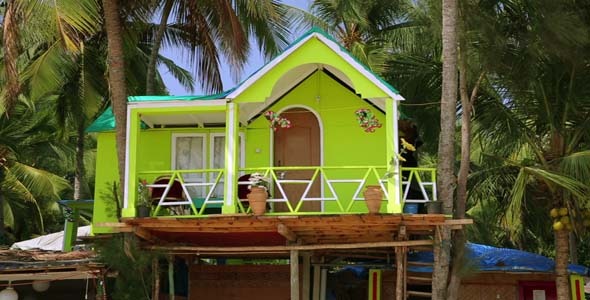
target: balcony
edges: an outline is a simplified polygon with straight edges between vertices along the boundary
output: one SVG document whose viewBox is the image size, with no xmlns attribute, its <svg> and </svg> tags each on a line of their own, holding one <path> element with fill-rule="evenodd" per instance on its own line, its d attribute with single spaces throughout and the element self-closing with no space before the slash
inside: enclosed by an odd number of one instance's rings
<svg viewBox="0 0 590 300">
<path fill-rule="evenodd" d="M 276 167 L 238 168 L 239 177 L 234 184 L 235 197 L 229 198 L 223 193 L 226 189 L 224 181 L 225 169 L 168 170 L 156 171 L 139 171 L 138 178 L 147 179 L 152 205 L 151 217 L 196 218 L 222 214 L 251 214 L 246 197 L 249 181 L 243 179 L 245 174 L 260 173 L 270 182 L 267 215 L 274 216 L 298 215 L 363 214 L 368 212 L 364 203 L 363 192 L 365 185 L 380 185 L 385 194 L 380 212 L 388 212 L 387 206 L 403 203 L 424 203 L 436 200 L 436 170 L 432 168 L 401 168 L 402 178 L 400 187 L 390 183 L 387 166 L 298 166 L 296 167 Z"/>
</svg>

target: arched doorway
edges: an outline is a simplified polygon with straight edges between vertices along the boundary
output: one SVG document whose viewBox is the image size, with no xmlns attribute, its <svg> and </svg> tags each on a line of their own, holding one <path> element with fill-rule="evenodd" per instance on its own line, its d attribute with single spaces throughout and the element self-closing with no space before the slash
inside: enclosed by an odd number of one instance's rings
<svg viewBox="0 0 590 300">
<path fill-rule="evenodd" d="M 274 133 L 274 166 L 321 166 L 321 127 L 318 119 L 314 113 L 307 109 L 299 107 L 287 109 L 280 114 L 290 120 L 291 124 L 291 128 L 287 129 L 281 129 Z M 283 188 L 293 208 L 297 205 L 305 190 L 306 184 L 284 184 Z M 310 170 L 301 171 L 286 171 L 282 177 L 287 180 L 306 179 L 310 179 L 314 172 Z M 318 201 L 306 201 L 299 211 L 310 211 L 317 212 L 321 211 L 321 203 Z M 316 198 L 321 196 L 321 185 L 318 177 L 307 195 L 308 198 Z M 286 205 L 277 202 L 275 206 L 275 211 L 288 211 Z M 281 193 L 275 190 L 275 196 L 280 197 Z"/>
</svg>

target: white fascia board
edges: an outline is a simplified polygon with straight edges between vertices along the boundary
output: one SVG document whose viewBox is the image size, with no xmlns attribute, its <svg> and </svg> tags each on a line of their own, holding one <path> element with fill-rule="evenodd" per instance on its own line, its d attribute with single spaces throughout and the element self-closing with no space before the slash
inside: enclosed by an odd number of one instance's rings
<svg viewBox="0 0 590 300">
<path fill-rule="evenodd" d="M 283 96 L 290 90 L 309 76 L 319 68 L 315 68 L 308 71 L 309 72 L 302 73 L 296 78 L 298 79 L 293 80 L 291 84 L 285 87 L 279 91 L 274 96 L 267 98 L 265 102 L 259 103 L 260 105 L 252 112 L 248 114 L 245 114 L 245 119 L 247 122 L 262 112 L 264 108 L 271 106 L 276 102 L 278 98 Z"/>
<path fill-rule="evenodd" d="M 173 101 L 156 101 L 134 102 L 128 102 L 128 106 L 135 108 L 147 108 L 170 107 L 184 107 L 207 106 L 225 106 L 229 99 L 220 99 L 218 100 L 197 100 L 185 101 L 181 100 Z"/>
<path fill-rule="evenodd" d="M 269 63 L 249 78 L 243 83 L 234 91 L 227 96 L 227 98 L 234 99 L 253 84 L 256 82 L 269 71 L 291 54 L 301 47 L 305 43 L 312 38 L 318 34 L 314 33 L 303 39 L 281 54 L 275 58 Z"/>
<path fill-rule="evenodd" d="M 401 95 L 393 93 L 388 87 L 383 84 L 379 78 L 378 78 L 372 73 L 366 70 L 364 66 L 359 63 L 347 53 L 341 50 L 340 46 L 334 42 L 322 35 L 314 33 L 314 35 L 342 58 L 346 61 L 362 74 L 373 82 L 373 83 L 394 100 L 405 100 Z"/>
<path fill-rule="evenodd" d="M 375 84 L 384 92 L 393 99 L 400 101 L 401 100 L 405 100 L 401 95 L 394 93 L 386 86 L 373 74 L 367 70 L 347 53 L 342 51 L 339 45 L 318 33 L 313 33 L 277 57 L 238 87 L 238 88 L 227 96 L 227 98 L 234 99 L 268 72 L 292 53 L 298 49 L 305 43 L 312 38 L 317 38 L 325 44 L 338 55 L 350 64 L 362 74 L 369 79 Z"/>
</svg>

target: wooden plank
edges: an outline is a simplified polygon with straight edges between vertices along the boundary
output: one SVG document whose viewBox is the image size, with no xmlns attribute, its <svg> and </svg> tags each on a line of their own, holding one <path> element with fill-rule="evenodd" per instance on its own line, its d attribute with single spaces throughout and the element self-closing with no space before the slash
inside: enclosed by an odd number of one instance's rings
<svg viewBox="0 0 590 300">
<path fill-rule="evenodd" d="M 346 249 L 369 248 L 402 247 L 400 246 L 416 246 L 433 245 L 433 240 L 410 240 L 408 241 L 395 241 L 383 242 L 361 243 L 335 244 L 300 245 L 276 246 L 258 246 L 236 247 L 212 247 L 190 246 L 151 246 L 146 248 L 153 250 L 175 251 L 192 252 L 200 251 L 207 252 L 244 252 L 267 251 L 285 251 L 298 250 L 305 251 L 323 249 Z"/>
<path fill-rule="evenodd" d="M 136 227 L 132 229 L 135 235 L 147 241 L 154 243 L 158 241 L 158 239 L 154 236 L 153 236 L 151 232 L 145 229 L 145 228 Z"/>
<path fill-rule="evenodd" d="M 292 231 L 285 225 L 281 223 L 280 222 L 277 226 L 277 232 L 287 239 L 289 241 L 293 242 L 297 241 L 297 235 Z"/>
<path fill-rule="evenodd" d="M 300 289 L 299 282 L 299 250 L 290 250 L 290 290 L 291 300 L 300 300 L 299 289 Z"/>
<path fill-rule="evenodd" d="M 421 297 L 426 298 L 430 298 L 432 297 L 432 293 L 430 292 L 411 291 L 410 291 L 407 292 L 408 296 Z"/>
</svg>

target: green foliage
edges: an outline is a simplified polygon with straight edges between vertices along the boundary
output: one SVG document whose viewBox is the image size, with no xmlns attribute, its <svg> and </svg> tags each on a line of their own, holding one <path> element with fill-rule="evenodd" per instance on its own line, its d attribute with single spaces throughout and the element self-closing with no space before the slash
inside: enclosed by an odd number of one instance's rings
<svg viewBox="0 0 590 300">
<path fill-rule="evenodd" d="M 160 259 L 160 255 L 153 252 L 146 251 L 140 248 L 139 242 L 133 234 L 117 234 L 108 239 L 98 239 L 95 245 L 95 250 L 99 255 L 100 261 L 110 268 L 108 271 L 117 273 L 111 299 L 120 300 L 130 300 L 151 299 L 152 289 L 152 275 L 151 264 L 154 259 Z"/>
</svg>

